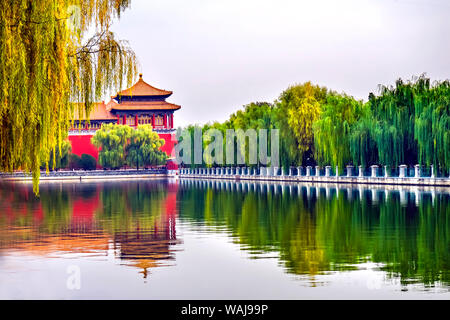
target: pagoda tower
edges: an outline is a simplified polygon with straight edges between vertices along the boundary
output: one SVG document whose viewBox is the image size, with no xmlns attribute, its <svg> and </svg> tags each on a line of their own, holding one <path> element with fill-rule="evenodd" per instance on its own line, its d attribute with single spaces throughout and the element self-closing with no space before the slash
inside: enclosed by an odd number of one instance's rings
<svg viewBox="0 0 450 320">
<path fill-rule="evenodd" d="M 154 87 L 144 81 L 141 73 L 139 79 L 133 86 L 118 93 L 106 104 L 103 102 L 95 104 L 89 117 L 90 122 L 89 126 L 86 117 L 79 118 L 77 109 L 74 113 L 74 126 L 69 132 L 69 139 L 72 144 L 72 153 L 79 155 L 83 153 L 91 154 L 98 160 L 98 151 L 90 142 L 91 138 L 103 123 L 116 123 L 130 126 L 135 128 L 143 124 L 151 124 L 154 131 L 157 132 L 160 138 L 165 140 L 165 145 L 160 149 L 165 152 L 169 157 L 173 156 L 175 140 L 174 117 L 174 112 L 182 107 L 166 101 L 166 99 L 171 96 L 173 92 Z"/>
</svg>

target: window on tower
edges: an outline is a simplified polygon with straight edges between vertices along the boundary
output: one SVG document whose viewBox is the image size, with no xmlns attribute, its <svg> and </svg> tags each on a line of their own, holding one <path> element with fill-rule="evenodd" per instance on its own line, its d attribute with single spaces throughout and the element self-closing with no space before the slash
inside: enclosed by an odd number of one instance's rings
<svg viewBox="0 0 450 320">
<path fill-rule="evenodd" d="M 163 124 L 163 117 L 161 116 L 157 116 L 155 119 L 155 126 L 162 126 Z"/>
</svg>

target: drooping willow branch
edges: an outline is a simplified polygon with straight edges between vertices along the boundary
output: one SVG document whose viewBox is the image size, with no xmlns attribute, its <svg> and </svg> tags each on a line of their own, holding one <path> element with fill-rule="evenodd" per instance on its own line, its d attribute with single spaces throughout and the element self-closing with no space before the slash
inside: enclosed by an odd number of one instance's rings
<svg viewBox="0 0 450 320">
<path fill-rule="evenodd" d="M 0 0 L 0 171 L 11 171 L 19 169 L 33 172 L 34 190 L 38 192 L 40 166 L 43 161 L 48 167 L 50 153 L 55 154 L 55 148 L 61 148 L 61 143 L 66 137 L 76 102 L 83 102 L 85 114 L 89 114 L 92 103 L 99 100 L 105 92 L 122 88 L 125 82 L 130 86 L 137 73 L 137 60 L 133 52 L 126 42 L 115 40 L 113 33 L 109 31 L 112 20 L 120 15 L 129 5 L 129 0 L 32 0 L 16 1 Z M 83 45 L 84 35 L 93 28 L 97 30 L 96 34 Z"/>
</svg>

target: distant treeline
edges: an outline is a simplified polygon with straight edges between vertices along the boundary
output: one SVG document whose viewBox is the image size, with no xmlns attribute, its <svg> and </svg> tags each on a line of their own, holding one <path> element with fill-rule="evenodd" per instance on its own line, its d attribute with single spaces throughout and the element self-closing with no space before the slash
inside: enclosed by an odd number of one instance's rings
<svg viewBox="0 0 450 320">
<path fill-rule="evenodd" d="M 348 164 L 367 166 L 378 164 L 395 167 L 401 164 L 412 165 L 419 164 L 428 166 L 433 165 L 440 170 L 446 171 L 450 169 L 450 80 L 432 82 L 423 75 L 409 81 L 397 80 L 394 86 L 379 86 L 378 96 L 370 92 L 367 103 L 343 93 L 339 93 L 309 82 L 289 87 L 273 103 L 263 102 L 253 102 L 231 115 L 229 119 L 223 123 L 216 122 L 207 124 L 202 127 L 203 132 L 212 128 L 222 130 L 224 138 L 226 129 L 280 129 L 280 162 L 283 167 L 302 165 L 327 165 L 343 167 Z M 190 125 L 187 129 L 193 131 L 198 125 Z"/>
</svg>

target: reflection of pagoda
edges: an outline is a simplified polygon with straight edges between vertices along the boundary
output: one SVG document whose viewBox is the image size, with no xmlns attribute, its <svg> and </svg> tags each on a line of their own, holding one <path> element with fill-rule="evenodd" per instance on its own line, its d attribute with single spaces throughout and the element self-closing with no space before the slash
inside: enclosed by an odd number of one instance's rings
<svg viewBox="0 0 450 320">
<path fill-rule="evenodd" d="M 174 260 L 173 250 L 171 247 L 179 242 L 176 237 L 176 208 L 177 184 L 169 184 L 167 197 L 164 203 L 164 212 L 163 219 L 154 223 L 153 227 L 142 229 L 137 226 L 134 231 L 116 232 L 114 235 L 114 246 L 120 250 L 119 257 L 124 260 L 130 261 L 133 266 L 143 269 L 142 273 L 146 279 L 148 274 L 147 269 L 159 266 L 162 261 Z"/>
<path fill-rule="evenodd" d="M 116 257 L 120 258 L 125 264 L 143 269 L 142 273 L 147 276 L 148 268 L 157 267 L 166 261 L 175 260 L 173 246 L 179 242 L 176 236 L 176 223 L 177 211 L 176 207 L 177 185 L 168 183 L 164 188 L 158 190 L 167 190 L 161 204 L 158 203 L 156 215 L 149 216 L 153 224 L 139 227 L 139 218 L 134 219 L 130 222 L 136 225 L 135 229 L 124 231 L 118 227 L 117 231 L 107 232 L 101 221 L 96 218 L 96 213 L 103 207 L 102 198 L 98 195 L 102 191 L 98 184 L 93 186 L 68 184 L 60 186 L 49 184 L 41 186 L 41 199 L 31 206 L 23 206 L 28 203 L 22 199 L 32 193 L 32 185 L 17 185 L 13 188 L 0 193 L 0 201 L 5 203 L 3 212 L 0 212 L 0 251 L 14 249 L 41 255 L 59 254 L 62 252 L 105 256 L 110 248 L 111 239 L 116 249 Z M 53 214 L 54 205 L 56 200 L 64 201 L 60 205 L 58 220 L 51 221 L 52 231 L 48 230 L 46 225 Z M 142 193 L 159 191 L 144 189 Z M 15 225 L 19 218 L 23 220 L 19 225 Z M 49 203 L 42 203 L 43 199 L 48 199 Z M 18 194 L 22 196 L 12 197 Z M 52 194 L 56 199 L 51 198 Z"/>
</svg>

